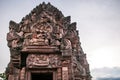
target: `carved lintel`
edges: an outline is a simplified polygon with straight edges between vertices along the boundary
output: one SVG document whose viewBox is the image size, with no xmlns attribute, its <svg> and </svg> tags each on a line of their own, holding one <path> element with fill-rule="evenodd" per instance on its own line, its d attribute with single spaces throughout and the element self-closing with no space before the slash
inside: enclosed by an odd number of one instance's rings
<svg viewBox="0 0 120 80">
<path fill-rule="evenodd" d="M 52 67 L 50 68 L 55 67 L 57 67 L 61 65 L 60 61 L 61 62 L 62 61 L 57 60 L 59 59 L 57 55 L 53 55 L 51 54 L 47 55 L 43 54 L 39 55 L 40 54 L 29 54 L 27 58 L 27 62 L 26 63 L 28 64 L 26 64 L 28 68 L 32 68 L 41 67 L 49 67 L 47 68 Z"/>
<path fill-rule="evenodd" d="M 56 47 L 52 46 L 41 46 L 37 45 L 39 46 L 34 45 L 36 46 L 31 45 L 33 46 L 28 46 L 24 48 L 23 48 L 21 52 L 31 52 L 29 53 L 34 52 L 47 53 L 51 53 L 58 52 L 60 50 Z M 46 49 L 47 49 L 47 50 L 46 51 Z"/>
</svg>

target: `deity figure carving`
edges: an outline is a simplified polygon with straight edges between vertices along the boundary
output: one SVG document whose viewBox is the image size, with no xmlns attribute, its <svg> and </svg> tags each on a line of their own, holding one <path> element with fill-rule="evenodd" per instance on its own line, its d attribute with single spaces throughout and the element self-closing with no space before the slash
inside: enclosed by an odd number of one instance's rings
<svg viewBox="0 0 120 80">
<path fill-rule="evenodd" d="M 51 25 L 46 23 L 47 24 L 43 23 L 39 25 L 40 24 L 38 24 L 34 26 L 33 27 L 33 31 L 32 29 L 33 34 L 32 35 L 32 39 L 30 41 L 31 43 L 36 44 L 43 45 L 41 44 L 45 45 L 49 45 L 49 39 L 52 37 L 50 35 L 52 31 L 52 26 Z"/>
</svg>

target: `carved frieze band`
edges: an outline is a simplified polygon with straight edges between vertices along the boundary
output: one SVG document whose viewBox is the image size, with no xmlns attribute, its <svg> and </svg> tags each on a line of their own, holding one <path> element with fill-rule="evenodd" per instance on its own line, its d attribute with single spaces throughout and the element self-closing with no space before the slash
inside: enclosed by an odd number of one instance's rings
<svg viewBox="0 0 120 80">
<path fill-rule="evenodd" d="M 51 54 L 46 55 L 44 54 L 29 54 L 27 58 L 27 59 L 26 63 L 28 68 L 32 68 L 41 67 L 45 67 L 52 68 L 57 67 L 61 65 L 61 62 L 58 56 L 58 55 L 53 54 L 55 55 Z"/>
</svg>

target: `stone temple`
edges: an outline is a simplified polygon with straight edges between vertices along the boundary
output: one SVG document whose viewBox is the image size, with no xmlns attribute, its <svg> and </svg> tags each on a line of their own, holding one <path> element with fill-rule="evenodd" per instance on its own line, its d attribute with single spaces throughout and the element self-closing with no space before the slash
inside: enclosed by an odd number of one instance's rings
<svg viewBox="0 0 120 80">
<path fill-rule="evenodd" d="M 80 40 L 79 42 L 78 30 L 76 30 L 76 23 L 71 23 L 70 16 L 66 17 L 64 17 L 64 16 L 61 11 L 60 11 L 55 7 L 48 3 L 47 4 L 43 2 L 43 3 L 39 5 L 35 8 L 27 15 L 22 19 L 20 23 L 15 23 L 17 22 L 11 21 L 9 23 L 9 31 L 7 35 L 8 46 L 10 50 L 10 61 L 6 69 L 6 72 L 7 80 L 91 80 L 90 70 L 89 69 L 89 65 L 86 59 L 86 54 L 82 51 Z"/>
</svg>

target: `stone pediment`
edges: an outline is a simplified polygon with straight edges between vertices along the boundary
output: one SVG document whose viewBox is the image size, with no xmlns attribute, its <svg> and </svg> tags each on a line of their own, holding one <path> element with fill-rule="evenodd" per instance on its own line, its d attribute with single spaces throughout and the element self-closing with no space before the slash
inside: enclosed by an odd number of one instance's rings
<svg viewBox="0 0 120 80">
<path fill-rule="evenodd" d="M 10 28 L 9 26 L 10 32 L 9 31 L 7 39 L 8 41 L 8 46 L 12 48 L 19 48 L 23 50 L 24 51 L 29 49 L 28 47 L 32 46 L 32 47 L 36 48 L 35 46 L 47 46 L 50 50 L 50 47 L 56 47 L 55 49 L 65 48 L 70 48 L 71 46 L 71 42 L 70 40 L 74 39 L 73 37 L 77 36 L 76 25 L 76 23 L 70 23 L 70 16 L 66 17 L 64 17 L 62 13 L 58 9 L 54 7 L 49 3 L 47 4 L 43 3 L 41 4 L 32 10 L 30 14 L 23 18 L 21 22 L 18 24 L 13 21 L 10 21 Z M 13 40 L 9 38 L 14 38 L 14 39 Z M 62 44 L 62 46 L 59 45 Z M 39 47 L 40 50 L 41 47 Z M 14 36 L 9 36 L 12 35 Z M 15 38 L 13 37 L 17 37 Z"/>
<path fill-rule="evenodd" d="M 78 32 L 76 29 L 76 23 L 71 23 L 71 21 L 70 16 L 66 17 L 56 8 L 49 3 L 47 4 L 43 3 L 41 4 L 32 10 L 29 14 L 24 17 L 20 23 L 17 23 L 13 21 L 10 21 L 9 26 L 9 32 L 7 35 L 8 47 L 9 45 L 11 56 L 12 58 L 16 60 L 13 61 L 19 61 L 18 59 L 20 54 L 23 53 L 56 53 L 61 53 L 63 57 L 64 56 L 70 56 L 72 55 L 72 51 L 81 52 L 78 50 L 82 50 L 80 46 Z"/>
</svg>

